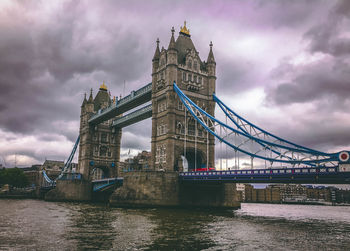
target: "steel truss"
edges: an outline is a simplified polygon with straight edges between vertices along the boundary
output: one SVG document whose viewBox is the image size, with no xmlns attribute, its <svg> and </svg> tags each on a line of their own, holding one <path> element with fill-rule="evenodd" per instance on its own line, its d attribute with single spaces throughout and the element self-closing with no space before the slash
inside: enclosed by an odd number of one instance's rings
<svg viewBox="0 0 350 251">
<path fill-rule="evenodd" d="M 184 94 L 174 82 L 174 89 L 187 110 L 198 123 L 208 132 L 220 141 L 235 151 L 235 155 L 249 156 L 251 160 L 251 168 L 253 168 L 253 160 L 257 159 L 263 162 L 268 162 L 270 167 L 277 163 L 281 166 L 288 167 L 293 167 L 302 165 L 311 167 L 326 166 L 338 166 L 338 153 L 326 153 L 302 146 L 291 142 L 274 135 L 262 129 L 246 120 L 237 114 L 227 106 L 214 94 L 213 98 L 227 118 L 225 123 L 207 113 Z"/>
</svg>

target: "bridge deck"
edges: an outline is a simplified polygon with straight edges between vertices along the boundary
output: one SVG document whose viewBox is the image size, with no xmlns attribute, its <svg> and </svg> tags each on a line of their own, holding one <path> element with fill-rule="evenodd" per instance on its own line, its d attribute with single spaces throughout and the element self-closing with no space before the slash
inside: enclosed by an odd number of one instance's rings
<svg viewBox="0 0 350 251">
<path fill-rule="evenodd" d="M 127 96 L 119 100 L 116 104 L 112 104 L 112 105 L 102 110 L 95 114 L 90 118 L 88 122 L 91 124 L 96 124 L 101 123 L 112 118 L 121 114 L 138 106 L 150 101 L 151 100 L 152 88 L 152 83 L 150 83 L 145 86 L 135 91 L 133 91 Z"/>
<path fill-rule="evenodd" d="M 247 183 L 286 183 L 309 184 L 350 184 L 350 172 L 338 172 L 336 167 L 330 167 L 328 168 L 299 168 L 279 169 L 241 170 L 198 172 L 184 172 L 180 173 L 180 180 L 183 182 L 216 182 Z"/>
</svg>

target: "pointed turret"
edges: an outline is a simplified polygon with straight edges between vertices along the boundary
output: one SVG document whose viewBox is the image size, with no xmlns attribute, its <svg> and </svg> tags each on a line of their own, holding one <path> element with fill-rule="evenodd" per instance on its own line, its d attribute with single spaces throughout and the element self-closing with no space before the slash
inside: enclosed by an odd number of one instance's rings
<svg viewBox="0 0 350 251">
<path fill-rule="evenodd" d="M 87 103 L 86 93 L 84 93 L 84 99 L 82 105 L 81 104 L 82 107 L 85 106 L 86 102 Z"/>
<path fill-rule="evenodd" d="M 174 35 L 175 30 L 173 26 L 171 30 L 172 34 L 168 48 L 168 50 L 176 50 L 176 47 Z"/>
<path fill-rule="evenodd" d="M 93 89 L 91 87 L 90 94 L 89 98 L 87 102 L 88 103 L 93 103 L 93 94 L 92 93 Z"/>
<path fill-rule="evenodd" d="M 154 56 L 152 60 L 152 61 L 156 61 L 159 60 L 160 54 L 159 43 L 159 39 L 158 37 L 156 41 L 157 45 L 156 49 L 154 55 Z"/>
<path fill-rule="evenodd" d="M 213 63 L 216 64 L 214 56 L 212 49 L 213 44 L 212 43 L 211 41 L 210 44 L 210 51 L 208 55 L 207 61 L 208 65 L 209 63 Z"/>
</svg>

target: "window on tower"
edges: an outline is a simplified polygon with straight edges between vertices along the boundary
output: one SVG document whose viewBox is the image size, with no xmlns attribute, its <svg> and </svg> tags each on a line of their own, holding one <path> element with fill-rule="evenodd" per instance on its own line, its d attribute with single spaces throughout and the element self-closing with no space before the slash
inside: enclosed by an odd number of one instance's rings
<svg viewBox="0 0 350 251">
<path fill-rule="evenodd" d="M 194 61 L 194 70 L 195 70 L 199 69 L 197 68 L 198 66 L 197 61 Z"/>
<path fill-rule="evenodd" d="M 188 81 L 191 81 L 192 83 L 192 74 L 188 74 Z"/>
<path fill-rule="evenodd" d="M 199 76 L 198 79 L 198 83 L 201 84 L 202 84 L 202 77 Z"/>
<path fill-rule="evenodd" d="M 186 74 L 187 73 L 183 72 L 182 79 L 184 81 L 186 81 Z"/>
<path fill-rule="evenodd" d="M 197 77 L 198 76 L 194 75 L 194 82 L 197 83 Z"/>
<path fill-rule="evenodd" d="M 192 62 L 191 58 L 188 62 L 188 68 L 191 69 L 192 67 Z"/>
</svg>

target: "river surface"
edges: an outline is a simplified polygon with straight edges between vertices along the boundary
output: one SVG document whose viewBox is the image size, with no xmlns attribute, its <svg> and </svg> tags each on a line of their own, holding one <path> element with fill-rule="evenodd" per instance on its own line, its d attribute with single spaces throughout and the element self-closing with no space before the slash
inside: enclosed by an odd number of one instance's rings
<svg viewBox="0 0 350 251">
<path fill-rule="evenodd" d="M 60 203 L 35 200 L 18 200 L 0 199 L 0 250 L 350 250 L 350 207 L 345 207 L 297 205 L 242 204 L 242 209 L 234 211 L 167 209 L 127 209 L 111 208 L 101 204 Z"/>
</svg>

